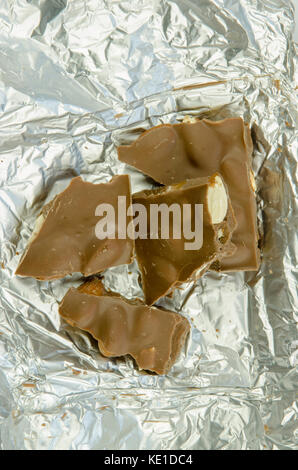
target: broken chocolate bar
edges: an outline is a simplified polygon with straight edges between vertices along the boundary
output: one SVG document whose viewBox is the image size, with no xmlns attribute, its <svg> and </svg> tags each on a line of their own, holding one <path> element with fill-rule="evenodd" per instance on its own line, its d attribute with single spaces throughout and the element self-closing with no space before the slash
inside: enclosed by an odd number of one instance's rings
<svg viewBox="0 0 298 470">
<path fill-rule="evenodd" d="M 129 301 L 116 294 L 107 293 L 99 279 L 94 279 L 82 285 L 79 289 L 71 288 L 67 293 L 62 301 L 59 310 L 60 315 L 70 324 L 90 333 L 98 342 L 100 352 L 107 357 L 118 357 L 128 355 L 133 357 L 140 369 L 154 372 L 158 374 L 166 374 L 177 358 L 189 332 L 190 326 L 186 318 L 174 312 L 146 306 L 139 301 Z"/>
<path fill-rule="evenodd" d="M 168 185 L 194 178 L 207 176 L 219 171 L 227 185 L 237 222 L 237 227 L 233 234 L 232 241 L 236 246 L 236 251 L 231 255 L 224 258 L 212 268 L 223 271 L 257 270 L 259 266 L 258 236 L 257 232 L 255 191 L 253 175 L 251 171 L 252 142 L 249 128 L 241 118 L 233 118 L 215 122 L 203 119 L 172 125 L 160 125 L 145 132 L 131 145 L 118 147 L 119 160 L 128 164 L 148 175 L 161 184 Z"/>
<path fill-rule="evenodd" d="M 235 248 L 230 240 L 236 223 L 225 185 L 219 173 L 209 177 L 192 179 L 176 185 L 143 191 L 133 195 L 134 210 L 138 211 L 138 204 L 147 208 L 146 233 L 144 228 L 138 233 L 139 228 L 136 222 L 136 254 L 142 277 L 142 282 L 146 303 L 150 305 L 169 292 L 176 285 L 201 276 L 210 266 L 213 262 L 220 261 L 225 256 L 232 253 Z M 198 217 L 197 207 L 202 209 L 201 217 Z M 159 218 L 154 221 L 152 212 L 155 207 L 154 216 Z M 166 209 L 163 215 L 158 213 Z M 166 228 L 166 234 L 161 232 Z"/>
<path fill-rule="evenodd" d="M 100 219 L 96 214 L 97 207 L 102 204 L 109 204 L 113 206 L 117 219 L 118 215 L 118 196 L 125 196 L 126 208 L 131 204 L 130 181 L 127 175 L 113 177 L 110 182 L 103 184 L 94 184 L 84 181 L 79 177 L 74 178 L 65 190 L 55 197 L 53 201 L 45 206 L 37 221 L 32 237 L 17 269 L 16 275 L 32 277 L 41 280 L 48 280 L 60 278 L 72 273 L 79 272 L 86 276 L 98 273 L 109 267 L 124 264 L 128 264 L 133 260 L 134 241 L 126 237 L 119 239 L 116 225 L 115 230 L 115 238 L 99 239 L 96 234 L 96 226 Z M 128 216 L 127 223 L 131 220 Z"/>
</svg>

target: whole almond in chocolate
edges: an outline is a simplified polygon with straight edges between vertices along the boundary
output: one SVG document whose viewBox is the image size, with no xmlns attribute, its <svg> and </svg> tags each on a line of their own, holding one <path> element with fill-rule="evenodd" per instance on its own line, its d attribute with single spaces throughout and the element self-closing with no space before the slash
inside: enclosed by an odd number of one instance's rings
<svg viewBox="0 0 298 470">
<path fill-rule="evenodd" d="M 147 233 L 138 233 L 139 226 L 136 226 L 136 254 L 142 277 L 142 283 L 146 302 L 149 306 L 166 294 L 176 285 L 184 282 L 192 278 L 201 276 L 210 266 L 214 262 L 219 261 L 228 254 L 232 253 L 235 248 L 230 240 L 236 224 L 226 188 L 220 175 L 216 174 L 210 177 L 192 179 L 172 186 L 143 191 L 133 195 L 133 203 L 135 211 L 145 206 L 147 217 L 146 225 Z M 202 217 L 197 217 L 197 210 L 200 206 L 202 210 Z M 155 218 L 158 217 L 157 223 L 153 218 L 153 208 Z M 163 216 L 158 216 L 165 209 Z"/>
<path fill-rule="evenodd" d="M 216 172 L 220 173 L 227 185 L 232 205 L 237 221 L 237 227 L 233 234 L 232 241 L 236 247 L 235 252 L 214 265 L 214 268 L 222 271 L 257 270 L 259 266 L 259 257 L 254 184 L 251 168 L 252 142 L 249 128 L 241 118 L 233 118 L 215 122 L 207 120 L 192 120 L 178 124 L 157 126 L 145 132 L 131 145 L 118 147 L 118 154 L 121 161 L 133 166 L 163 185 L 169 185 L 194 178 L 208 176 Z"/>
<path fill-rule="evenodd" d="M 176 313 L 152 307 L 147 306 L 138 301 L 129 301 L 117 295 L 110 294 L 105 291 L 100 280 L 95 279 L 84 284 L 78 289 L 73 288 L 69 290 L 62 301 L 59 310 L 60 315 L 70 324 L 90 333 L 98 342 L 100 352 L 107 357 L 118 357 L 126 355 L 130 355 L 134 358 L 140 369 L 151 371 L 160 374 L 166 374 L 170 369 L 177 358 L 189 332 L 190 326 L 186 318 Z"/>
<path fill-rule="evenodd" d="M 99 239 L 96 234 L 96 227 L 100 219 L 96 214 L 97 207 L 102 204 L 109 204 L 115 211 L 116 221 L 118 216 L 118 196 L 123 196 L 126 204 L 125 211 L 131 203 L 130 183 L 128 175 L 122 175 L 113 177 L 110 182 L 102 184 L 94 184 L 84 181 L 79 177 L 74 178 L 65 190 L 54 198 L 52 202 L 45 206 L 37 221 L 34 231 L 27 248 L 16 271 L 16 275 L 33 277 L 42 280 L 48 280 L 60 278 L 72 273 L 80 272 L 85 276 L 95 274 L 109 267 L 124 264 L 128 264 L 132 261 L 134 249 L 134 241 L 126 237 L 119 239 L 116 224 L 115 231 L 115 238 Z M 127 216 L 127 225 L 131 219 Z"/>
</svg>

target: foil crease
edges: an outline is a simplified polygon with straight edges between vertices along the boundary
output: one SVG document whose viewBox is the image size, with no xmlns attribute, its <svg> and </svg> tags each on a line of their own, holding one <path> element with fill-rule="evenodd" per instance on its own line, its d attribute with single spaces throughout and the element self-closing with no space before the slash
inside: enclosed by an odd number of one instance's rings
<svg viewBox="0 0 298 470">
<path fill-rule="evenodd" d="M 0 425 L 0 449 L 297 449 L 297 157 L 298 153 L 297 110 L 297 47 L 292 40 L 293 6 L 289 0 L 123 0 L 1 0 L 0 9 Z M 116 145 L 133 141 L 142 130 L 157 124 L 180 121 L 186 115 L 216 119 L 240 115 L 252 126 L 254 143 L 253 168 L 257 183 L 258 218 L 262 249 L 262 264 L 258 273 L 208 274 L 194 284 L 187 284 L 159 303 L 188 317 L 192 325 L 191 334 L 180 358 L 167 376 L 155 376 L 138 371 L 129 358 L 114 360 L 102 358 L 92 338 L 60 321 L 57 305 L 69 287 L 80 283 L 80 275 L 53 282 L 42 282 L 14 277 L 14 273 L 41 207 L 67 186 L 72 177 L 80 174 L 88 181 L 101 182 L 118 173 L 130 173 L 134 191 L 154 185 L 152 181 L 117 160 Z M 142 296 L 137 266 L 110 268 L 104 274 L 105 286 L 130 298 Z"/>
</svg>

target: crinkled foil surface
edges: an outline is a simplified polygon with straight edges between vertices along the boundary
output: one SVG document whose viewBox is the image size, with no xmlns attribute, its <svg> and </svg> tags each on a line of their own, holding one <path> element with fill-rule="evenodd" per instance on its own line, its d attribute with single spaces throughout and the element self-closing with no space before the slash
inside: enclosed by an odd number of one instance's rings
<svg viewBox="0 0 298 470">
<path fill-rule="evenodd" d="M 0 305 L 0 449 L 297 449 L 297 204 L 297 55 L 292 39 L 293 5 L 286 0 L 0 0 Z M 242 116 L 252 127 L 255 147 L 253 165 L 257 183 L 258 215 L 262 249 L 262 264 L 258 273 L 207 274 L 195 284 L 186 285 L 159 303 L 188 317 L 192 325 L 191 334 L 181 357 L 167 376 L 156 376 L 137 371 L 131 359 L 109 360 L 101 356 L 92 338 L 60 321 L 57 305 L 69 287 L 79 283 L 80 275 L 51 283 L 14 277 L 14 272 L 42 206 L 67 186 L 72 177 L 79 174 L 88 181 L 101 182 L 118 173 L 130 173 L 134 190 L 152 186 L 152 181 L 117 161 L 116 145 L 133 141 L 142 130 L 161 123 L 177 122 L 186 115 L 218 119 L 229 116 Z M 136 264 L 105 271 L 105 286 L 130 298 L 142 295 L 139 285 L 137 269 Z"/>
</svg>

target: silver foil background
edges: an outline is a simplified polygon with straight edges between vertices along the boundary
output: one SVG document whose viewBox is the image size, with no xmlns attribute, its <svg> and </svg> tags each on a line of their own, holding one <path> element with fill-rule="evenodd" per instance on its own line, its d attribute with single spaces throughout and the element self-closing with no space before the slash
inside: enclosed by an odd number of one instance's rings
<svg viewBox="0 0 298 470">
<path fill-rule="evenodd" d="M 0 0 L 0 424 L 0 449 L 297 449 L 298 430 L 297 425 L 297 158 L 298 154 L 297 109 L 297 49 L 292 40 L 293 4 L 288 0 Z M 138 371 L 130 359 L 109 360 L 101 357 L 92 338 L 60 321 L 57 304 L 68 288 L 79 283 L 80 275 L 50 283 L 14 277 L 14 272 L 41 207 L 67 186 L 73 176 L 80 174 L 88 181 L 106 181 L 115 173 L 130 173 L 134 190 L 152 186 L 152 181 L 117 161 L 116 145 L 134 140 L 141 131 L 159 123 L 180 121 L 186 114 L 213 119 L 241 115 L 252 126 L 255 145 L 253 166 L 257 181 L 258 214 L 263 256 L 259 273 L 207 274 L 194 285 L 187 285 L 159 303 L 188 316 L 192 325 L 191 334 L 183 354 L 168 375 L 159 377 Z M 105 271 L 105 285 L 129 297 L 140 296 L 137 265 Z"/>
</svg>

